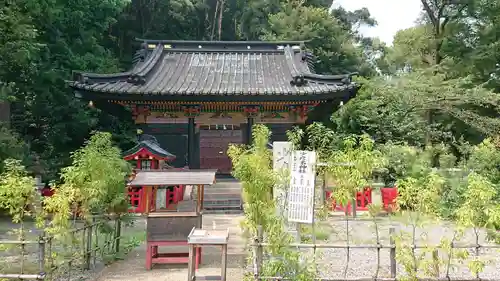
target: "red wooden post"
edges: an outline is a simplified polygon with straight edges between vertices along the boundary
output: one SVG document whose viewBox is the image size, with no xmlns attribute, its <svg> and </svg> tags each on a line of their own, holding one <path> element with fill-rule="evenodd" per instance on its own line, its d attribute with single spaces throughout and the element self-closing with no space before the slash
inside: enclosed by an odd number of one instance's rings
<svg viewBox="0 0 500 281">
<path fill-rule="evenodd" d="M 152 261 L 153 257 L 152 252 L 152 248 L 153 246 L 148 243 L 146 250 L 146 266 L 145 266 L 147 270 L 151 270 L 152 266 Z"/>
<path fill-rule="evenodd" d="M 174 192 L 169 189 L 171 188 L 167 188 L 166 195 L 166 207 L 167 209 L 172 201 L 173 204 L 174 196 Z"/>
<path fill-rule="evenodd" d="M 157 191 L 157 187 L 151 187 L 150 205 L 150 212 L 154 212 L 156 209 L 156 201 Z"/>
<path fill-rule="evenodd" d="M 178 203 L 176 202 L 177 200 L 177 186 L 173 186 L 172 201 L 173 205 L 174 204 Z"/>
</svg>

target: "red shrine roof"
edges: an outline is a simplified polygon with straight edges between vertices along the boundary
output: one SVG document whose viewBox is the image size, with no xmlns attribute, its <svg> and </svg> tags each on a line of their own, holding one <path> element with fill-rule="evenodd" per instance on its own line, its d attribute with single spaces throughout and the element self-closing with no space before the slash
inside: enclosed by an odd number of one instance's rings
<svg viewBox="0 0 500 281">
<path fill-rule="evenodd" d="M 204 101 L 221 99 L 221 101 L 240 100 L 245 96 L 251 96 L 255 98 L 273 100 L 306 99 L 317 98 L 330 99 L 354 95 L 359 86 L 350 79 L 356 74 L 334 75 L 322 75 L 314 73 L 311 54 L 303 50 L 303 42 L 252 42 L 246 41 L 234 42 L 147 40 L 139 39 L 142 43 L 142 48 L 138 53 L 137 61 L 128 72 L 109 74 L 99 74 L 75 72 L 74 79 L 70 84 L 73 89 L 77 90 L 77 94 L 110 99 L 143 99 L 173 101 Z"/>
<path fill-rule="evenodd" d="M 215 183 L 215 177 L 217 170 L 210 170 L 171 170 L 149 171 L 138 171 L 133 179 L 129 183 L 130 186 L 160 186 L 165 185 L 169 186 L 178 185 L 211 185 Z"/>
<path fill-rule="evenodd" d="M 159 160 L 163 160 L 170 161 L 175 160 L 176 156 L 167 151 L 159 146 L 159 145 L 154 137 L 146 135 L 141 136 L 142 139 L 137 145 L 123 153 L 125 160 L 132 160 L 136 157 L 147 156 L 147 157 L 151 156 Z"/>
</svg>

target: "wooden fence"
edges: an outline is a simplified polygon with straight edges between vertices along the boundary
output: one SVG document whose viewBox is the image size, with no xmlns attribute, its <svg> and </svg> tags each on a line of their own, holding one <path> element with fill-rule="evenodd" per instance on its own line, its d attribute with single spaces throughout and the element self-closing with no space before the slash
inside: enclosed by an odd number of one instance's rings
<svg viewBox="0 0 500 281">
<path fill-rule="evenodd" d="M 435 244 L 437 245 L 430 245 L 426 244 L 418 245 L 416 239 L 415 233 L 413 232 L 412 241 L 408 241 L 408 246 L 414 257 L 416 256 L 415 250 L 431 249 L 433 272 L 434 277 L 424 277 L 408 278 L 407 273 L 397 271 L 401 266 L 398 262 L 397 257 L 398 247 L 395 241 L 396 227 L 390 227 L 387 234 L 390 238 L 388 243 L 384 244 L 377 230 L 376 240 L 374 244 L 339 243 L 337 244 L 329 243 L 325 244 L 315 243 L 292 243 L 287 246 L 291 248 L 313 250 L 316 257 L 316 250 L 323 249 L 342 249 L 347 251 L 344 273 L 342 273 L 343 277 L 325 278 L 315 278 L 315 280 L 322 281 L 396 281 L 401 280 L 424 281 L 496 281 L 500 280 L 499 278 L 486 278 L 480 277 L 480 272 L 473 277 L 450 277 L 452 251 L 460 249 L 470 249 L 475 257 L 480 257 L 480 249 L 500 249 L 500 245 L 496 244 L 479 244 L 479 233 L 475 231 L 475 243 L 469 244 L 458 244 L 454 237 L 449 245 Z M 348 277 L 347 272 L 350 266 L 350 250 L 369 249 L 376 251 L 376 270 L 372 276 L 354 277 Z M 262 269 L 266 257 L 265 248 L 272 246 L 265 242 L 264 234 L 262 232 L 262 228 L 258 226 L 258 233 L 252 244 L 253 262 L 253 272 L 254 280 L 294 280 L 294 274 L 287 273 L 282 276 L 263 276 Z M 381 276 L 380 272 L 381 264 L 381 251 L 385 249 L 389 251 L 389 270 L 390 276 Z M 345 221 L 349 227 L 349 221 L 363 221 L 377 223 L 377 220 L 370 218 L 361 218 L 355 219 L 342 217 L 344 218 L 336 221 Z M 439 258 L 439 251 L 444 251 L 449 252 L 449 258 L 444 260 Z M 349 241 L 349 231 L 347 231 L 347 241 Z M 358 273 L 362 276 L 362 271 Z M 443 264 L 446 266 L 440 268 Z"/>
<path fill-rule="evenodd" d="M 124 219 L 120 217 L 115 218 L 95 217 L 92 222 L 74 221 L 74 228 L 66 233 L 59 235 L 49 235 L 42 230 L 25 228 L 22 233 L 18 233 L 19 240 L 0 240 L 0 247 L 4 248 L 0 256 L 7 264 L 0 264 L 0 280 L 4 279 L 49 280 L 83 280 L 86 271 L 93 270 L 115 258 L 117 253 L 121 252 L 122 226 Z"/>
</svg>

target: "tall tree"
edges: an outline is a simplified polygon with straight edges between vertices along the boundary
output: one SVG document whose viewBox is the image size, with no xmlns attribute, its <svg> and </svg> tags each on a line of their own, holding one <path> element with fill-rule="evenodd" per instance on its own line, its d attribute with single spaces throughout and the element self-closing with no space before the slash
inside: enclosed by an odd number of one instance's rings
<svg viewBox="0 0 500 281">
<path fill-rule="evenodd" d="M 316 60 L 315 69 L 317 73 L 334 74 L 339 74 L 360 71 L 368 72 L 366 68 L 371 68 L 361 60 L 362 50 L 354 45 L 355 39 L 352 33 L 345 30 L 340 21 L 332 16 L 328 10 L 324 8 L 308 6 L 292 1 L 282 5 L 282 10 L 276 14 L 270 15 L 269 22 L 269 27 L 261 38 L 265 40 L 294 40 L 307 41 L 306 46 L 312 50 Z"/>
<path fill-rule="evenodd" d="M 74 98 L 65 81 L 71 79 L 71 70 L 80 70 L 104 72 L 118 70 L 118 64 L 112 53 L 105 46 L 114 40 L 109 35 L 109 28 L 115 21 L 127 1 L 116 0 L 73 2 L 58 0 L 54 1 L 36 0 L 21 0 L 19 1 L 5 1 L 0 4 L 0 71 L 0 81 L 13 85 L 12 128 L 20 134 L 29 145 L 30 150 L 48 162 L 53 173 L 57 173 L 57 168 L 67 163 L 70 151 L 80 146 L 99 120 L 100 113 L 86 108 L 84 104 Z"/>
<path fill-rule="evenodd" d="M 443 58 L 442 50 L 441 50 L 447 34 L 447 30 L 448 26 L 465 17 L 465 10 L 472 1 L 456 0 L 421 0 L 425 14 L 429 24 L 432 26 L 433 38 L 434 59 L 433 64 L 440 64 Z"/>
<path fill-rule="evenodd" d="M 333 117 L 338 132 L 355 133 L 365 132 L 371 135 L 379 142 L 383 143 L 388 141 L 405 142 L 415 145 L 423 146 L 429 143 L 438 143 L 443 142 L 455 145 L 461 138 L 478 144 L 484 136 L 494 136 L 499 133 L 500 123 L 496 117 L 500 110 L 500 97 L 481 87 L 472 85 L 469 80 L 463 78 L 449 79 L 445 74 L 435 73 L 432 68 L 425 71 L 417 71 L 388 79 L 380 78 L 365 82 L 364 86 L 356 99 L 346 104 Z M 434 115 L 433 122 L 429 123 L 427 113 L 432 110 Z"/>
<path fill-rule="evenodd" d="M 393 71 L 402 70 L 409 67 L 416 70 L 431 67 L 434 63 L 436 50 L 432 46 L 432 31 L 430 25 L 417 25 L 417 26 L 398 31 L 395 36 L 393 42 L 393 46 L 390 50 L 386 58 L 391 62 Z"/>
</svg>

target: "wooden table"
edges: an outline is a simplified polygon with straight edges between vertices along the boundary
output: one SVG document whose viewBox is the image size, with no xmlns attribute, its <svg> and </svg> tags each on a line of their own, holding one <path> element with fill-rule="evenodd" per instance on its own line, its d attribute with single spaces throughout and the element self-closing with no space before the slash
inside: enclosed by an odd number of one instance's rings
<svg viewBox="0 0 500 281">
<path fill-rule="evenodd" d="M 229 229 L 225 230 L 206 230 L 193 228 L 191 232 L 188 237 L 189 250 L 188 273 L 188 281 L 199 281 L 203 280 L 220 281 L 226 281 L 227 257 L 227 248 L 229 236 Z M 204 246 L 220 246 L 222 251 L 221 256 L 222 260 L 221 269 L 221 276 L 196 276 L 196 250 Z"/>
<path fill-rule="evenodd" d="M 188 236 L 191 232 L 193 228 L 201 227 L 201 215 L 195 212 L 156 212 L 148 214 L 147 219 L 147 232 L 146 269 L 150 270 L 154 264 L 170 264 L 189 263 L 189 253 L 159 253 L 158 247 L 188 246 Z M 197 256 L 195 265 L 196 269 L 201 261 L 201 248 L 197 248 L 196 256 Z"/>
</svg>

